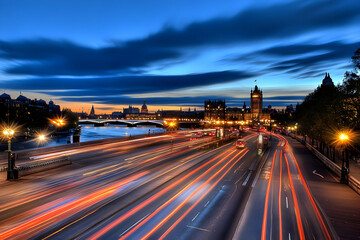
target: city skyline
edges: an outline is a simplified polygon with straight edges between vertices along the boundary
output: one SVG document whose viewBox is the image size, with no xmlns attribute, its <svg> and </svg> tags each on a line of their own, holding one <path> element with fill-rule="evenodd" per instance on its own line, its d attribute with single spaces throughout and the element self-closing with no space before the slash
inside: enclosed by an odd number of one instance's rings
<svg viewBox="0 0 360 240">
<path fill-rule="evenodd" d="M 261 1 L 254 4 L 250 1 L 211 1 L 183 2 L 163 1 L 148 2 L 140 1 L 109 1 L 105 4 L 98 0 L 86 6 L 84 1 L 71 2 L 57 1 L 34 4 L 19 0 L 10 2 L 0 1 L 0 21 L 7 24 L 0 24 L 0 88 L 16 99 L 20 91 L 29 98 L 52 99 L 63 107 L 69 107 L 75 111 L 88 110 L 93 104 L 101 112 L 108 113 L 119 110 L 131 104 L 140 106 L 145 98 L 151 112 L 160 109 L 178 109 L 182 107 L 202 108 L 205 99 L 224 98 L 229 106 L 241 106 L 244 100 L 249 103 L 249 92 L 255 86 L 254 79 L 264 92 L 264 106 L 282 107 L 299 102 L 320 84 L 326 72 L 329 72 L 335 84 L 342 82 L 344 72 L 353 69 L 350 57 L 360 45 L 360 7 L 352 1 L 275 1 L 271 3 Z M 20 3 L 28 11 L 25 15 L 18 7 Z"/>
</svg>

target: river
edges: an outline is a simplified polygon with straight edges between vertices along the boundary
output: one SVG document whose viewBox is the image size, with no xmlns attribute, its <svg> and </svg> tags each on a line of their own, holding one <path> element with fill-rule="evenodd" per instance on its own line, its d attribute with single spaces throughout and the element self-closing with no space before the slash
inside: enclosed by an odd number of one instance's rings
<svg viewBox="0 0 360 240">
<path fill-rule="evenodd" d="M 98 127 L 95 127 L 91 124 L 81 124 L 81 129 L 80 142 L 84 142 L 89 141 L 98 140 L 117 137 L 128 136 L 133 135 L 148 134 L 150 129 L 150 133 L 154 133 L 164 132 L 165 129 L 150 125 L 143 126 L 139 125 L 136 127 L 128 127 L 124 125 L 114 125 L 116 124 L 102 126 Z M 67 137 L 58 137 L 49 139 L 45 146 L 54 146 L 58 145 L 67 144 Z"/>
</svg>

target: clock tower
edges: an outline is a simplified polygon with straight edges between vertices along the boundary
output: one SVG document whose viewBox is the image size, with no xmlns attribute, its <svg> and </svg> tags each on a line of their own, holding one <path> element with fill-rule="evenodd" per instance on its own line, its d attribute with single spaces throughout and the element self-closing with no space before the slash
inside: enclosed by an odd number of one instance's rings
<svg viewBox="0 0 360 240">
<path fill-rule="evenodd" d="M 259 118 L 259 116 L 262 112 L 263 100 L 263 96 L 262 92 L 258 87 L 256 84 L 255 87 L 254 92 L 252 89 L 251 92 L 251 112 L 253 116 L 253 118 Z"/>
</svg>

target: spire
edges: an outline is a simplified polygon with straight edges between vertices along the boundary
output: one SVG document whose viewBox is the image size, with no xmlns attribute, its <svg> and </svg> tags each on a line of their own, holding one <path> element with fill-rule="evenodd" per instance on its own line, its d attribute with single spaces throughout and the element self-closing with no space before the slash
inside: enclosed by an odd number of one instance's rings
<svg viewBox="0 0 360 240">
<path fill-rule="evenodd" d="M 330 86 L 330 85 L 334 86 L 334 84 L 331 78 L 329 73 L 327 71 L 325 74 L 324 80 L 323 78 L 321 86 Z"/>
<path fill-rule="evenodd" d="M 90 116 L 94 116 L 95 114 L 94 106 L 93 104 L 90 112 Z"/>
</svg>

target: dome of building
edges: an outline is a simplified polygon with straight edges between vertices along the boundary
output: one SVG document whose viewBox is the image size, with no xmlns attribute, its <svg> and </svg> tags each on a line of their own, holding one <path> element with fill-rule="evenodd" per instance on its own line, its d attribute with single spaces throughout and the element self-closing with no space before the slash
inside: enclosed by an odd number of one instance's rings
<svg viewBox="0 0 360 240">
<path fill-rule="evenodd" d="M 26 97 L 22 95 L 19 95 L 16 100 L 19 101 L 25 102 L 30 100 Z"/>
<path fill-rule="evenodd" d="M 144 102 L 141 108 L 141 113 L 148 113 L 147 105 L 146 104 L 144 99 Z"/>
<path fill-rule="evenodd" d="M 54 103 L 51 99 L 49 102 L 49 105 L 54 105 Z"/>
<path fill-rule="evenodd" d="M 42 105 L 46 104 L 46 101 L 42 100 L 44 99 L 40 99 L 36 102 L 39 104 L 43 104 Z"/>
<path fill-rule="evenodd" d="M 1 95 L 0 96 L 1 99 L 11 100 L 11 99 L 10 95 L 9 95 L 5 93 L 4 93 Z"/>
</svg>

